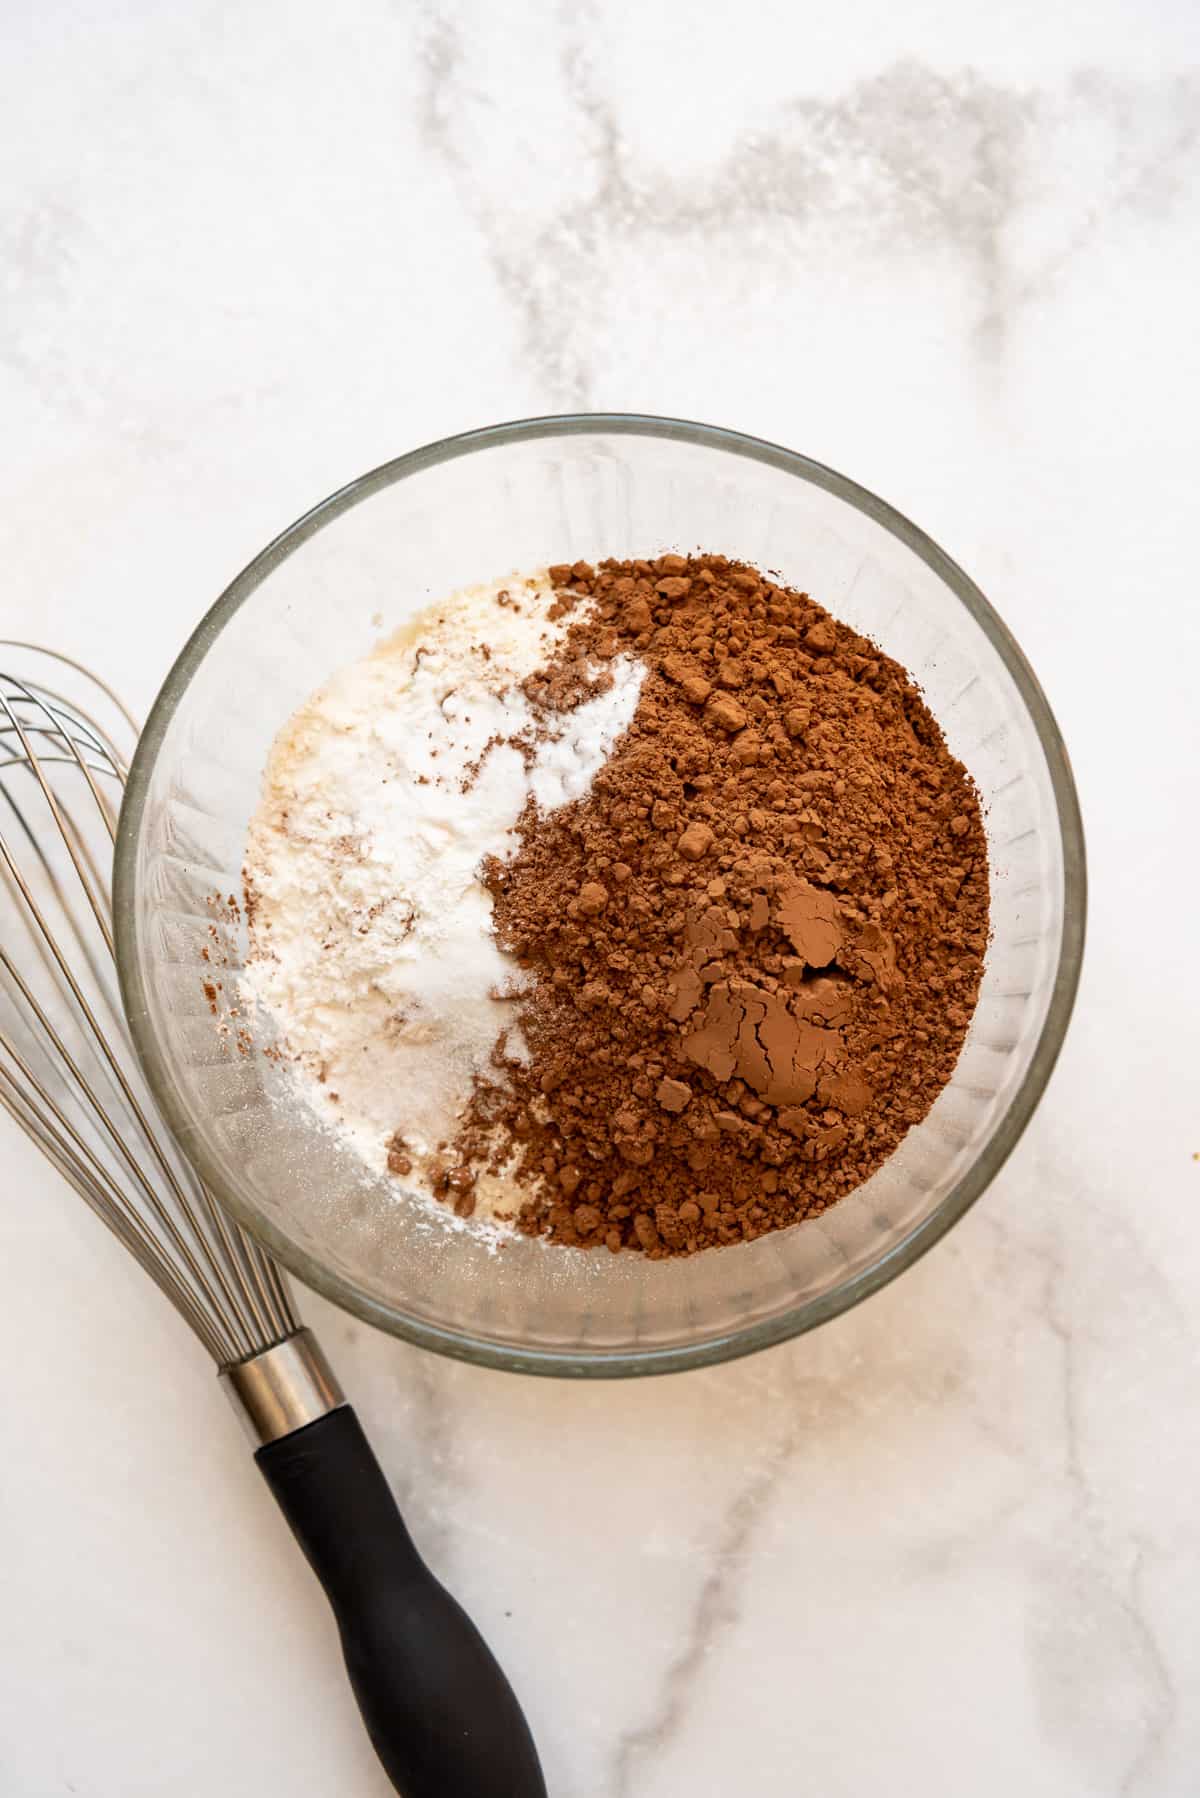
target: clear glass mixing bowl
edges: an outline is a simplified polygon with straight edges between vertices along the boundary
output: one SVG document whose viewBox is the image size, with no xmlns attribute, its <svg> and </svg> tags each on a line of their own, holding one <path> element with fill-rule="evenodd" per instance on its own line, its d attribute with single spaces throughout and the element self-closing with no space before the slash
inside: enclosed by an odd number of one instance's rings
<svg viewBox="0 0 1200 1798">
<path fill-rule="evenodd" d="M 718 1361 L 799 1333 L 847 1309 L 912 1263 L 964 1213 L 1003 1163 L 1033 1111 L 1057 1056 L 1074 999 L 1084 935 L 1085 863 L 1079 811 L 1066 753 L 1045 698 L 1017 645 L 970 579 L 917 528 L 863 488 L 801 455 L 721 429 L 630 414 L 528 420 L 452 438 L 396 460 L 345 487 L 284 532 L 232 584 L 201 623 L 169 674 L 140 741 L 121 818 L 115 868 L 117 943 L 126 1009 L 148 1077 L 183 1146 L 210 1187 L 304 1281 L 363 1318 L 426 1347 L 499 1367 L 576 1376 L 653 1373 Z M 218 1038 L 202 987 L 213 928 L 231 964 L 219 974 L 229 1000 L 245 944 L 244 925 L 213 910 L 212 894 L 239 894 L 243 842 L 270 742 L 294 708 L 338 666 L 362 655 L 413 611 L 464 585 L 542 564 L 702 547 L 744 559 L 803 589 L 907 666 L 979 787 L 987 810 L 994 932 L 979 1004 L 954 1078 L 927 1118 L 874 1177 L 824 1216 L 752 1243 L 665 1262 L 565 1250 L 518 1238 L 498 1253 L 450 1219 L 401 1201 L 286 1098 L 278 1067 L 261 1048 Z"/>
</svg>

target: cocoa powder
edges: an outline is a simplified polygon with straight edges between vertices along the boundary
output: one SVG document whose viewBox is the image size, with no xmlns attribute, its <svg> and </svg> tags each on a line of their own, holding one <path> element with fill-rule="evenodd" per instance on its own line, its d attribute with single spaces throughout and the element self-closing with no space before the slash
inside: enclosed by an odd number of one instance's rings
<svg viewBox="0 0 1200 1798">
<path fill-rule="evenodd" d="M 655 1258 L 747 1240 L 819 1213 L 869 1176 L 925 1114 L 953 1071 L 978 993 L 988 932 L 987 852 L 977 793 L 904 669 L 809 598 L 722 556 L 664 557 L 552 569 L 559 604 L 575 618 L 555 659 L 525 690 L 542 717 L 580 702 L 616 653 L 638 655 L 648 666 L 634 719 L 585 798 L 546 815 L 528 807 L 512 858 L 486 867 L 498 939 L 530 980 L 518 1014 L 529 1059 L 497 1055 L 496 1078 L 478 1083 L 440 1180 L 443 1195 L 467 1212 L 478 1172 L 510 1167 L 526 1193 L 519 1227 L 568 1245 L 638 1249 Z"/>
</svg>

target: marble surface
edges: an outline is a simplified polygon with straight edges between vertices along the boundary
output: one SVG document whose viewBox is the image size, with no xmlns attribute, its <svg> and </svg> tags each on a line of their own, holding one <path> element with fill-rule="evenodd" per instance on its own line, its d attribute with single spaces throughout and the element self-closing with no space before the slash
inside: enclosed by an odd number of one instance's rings
<svg viewBox="0 0 1200 1798">
<path fill-rule="evenodd" d="M 948 1240 L 886 1292 L 812 1337 L 724 1369 L 673 1379 L 581 1389 L 443 1364 L 308 1303 L 432 1560 L 488 1630 L 526 1701 L 555 1798 L 829 1797 L 1182 1798 L 1200 1786 L 1200 1413 L 1195 1402 L 1200 1324 L 1200 1025 L 1195 954 L 1200 424 L 1200 33 L 1192 0 L 1011 0 L 1004 8 L 862 0 L 819 10 L 751 0 L 712 12 L 671 0 L 319 5 L 12 0 L 1 27 L 0 632 L 47 638 L 94 662 L 144 708 L 190 625 L 269 536 L 345 478 L 424 440 L 498 418 L 576 407 L 632 407 L 723 422 L 800 447 L 865 481 L 926 526 L 975 574 L 1017 633 L 1048 689 L 1077 763 L 1094 877 L 1089 952 L 1075 1027 L 1041 1111 L 1001 1178 Z M 0 1131 L 0 1325 L 6 1449 L 0 1483 L 0 1788 L 6 1796 L 383 1798 L 320 1598 L 274 1514 L 201 1355 L 90 1219 L 8 1127 Z"/>
</svg>

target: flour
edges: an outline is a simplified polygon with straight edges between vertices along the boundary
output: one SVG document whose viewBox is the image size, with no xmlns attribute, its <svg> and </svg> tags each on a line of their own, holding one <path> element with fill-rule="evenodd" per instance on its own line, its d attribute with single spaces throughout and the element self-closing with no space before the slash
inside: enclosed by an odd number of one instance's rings
<svg viewBox="0 0 1200 1798">
<path fill-rule="evenodd" d="M 514 828 L 529 798 L 545 813 L 585 794 L 635 710 L 645 667 L 629 656 L 611 662 L 612 686 L 563 715 L 554 736 L 539 728 L 519 683 L 543 666 L 566 633 L 566 620 L 549 618 L 554 595 L 547 575 L 467 589 L 415 618 L 371 655 L 339 672 L 292 717 L 273 745 L 246 848 L 246 883 L 251 902 L 251 951 L 242 983 L 245 995 L 269 1011 L 309 1101 L 379 1173 L 387 1169 L 389 1141 L 398 1134 L 413 1165 L 405 1183 L 428 1191 L 430 1161 L 451 1137 L 477 1074 L 486 1071 L 502 1035 L 509 1054 L 525 1053 L 513 1016 L 522 970 L 495 943 L 491 898 L 476 876 L 484 857 L 505 858 L 515 846 Z M 480 1195 L 480 1214 L 504 1215 L 510 1194 L 501 1179 Z M 529 731 L 525 754 L 510 739 Z"/>
</svg>

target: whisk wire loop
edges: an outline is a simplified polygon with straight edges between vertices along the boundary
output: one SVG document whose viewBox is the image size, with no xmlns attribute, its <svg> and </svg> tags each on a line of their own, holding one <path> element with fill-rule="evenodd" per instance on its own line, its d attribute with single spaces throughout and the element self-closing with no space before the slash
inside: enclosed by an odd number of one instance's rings
<svg viewBox="0 0 1200 1798">
<path fill-rule="evenodd" d="M 237 1365 L 292 1335 L 298 1327 L 285 1278 L 260 1245 L 226 1214 L 176 1154 L 145 1090 L 113 988 L 113 929 L 107 868 L 128 761 L 115 737 L 134 723 L 114 694 L 78 663 L 26 643 L 0 646 L 49 657 L 90 685 L 86 705 L 37 679 L 0 673 L 0 891 L 10 902 L 0 914 L 0 1103 L 144 1268 L 221 1366 Z M 116 733 L 96 717 L 97 696 L 119 716 Z"/>
</svg>

